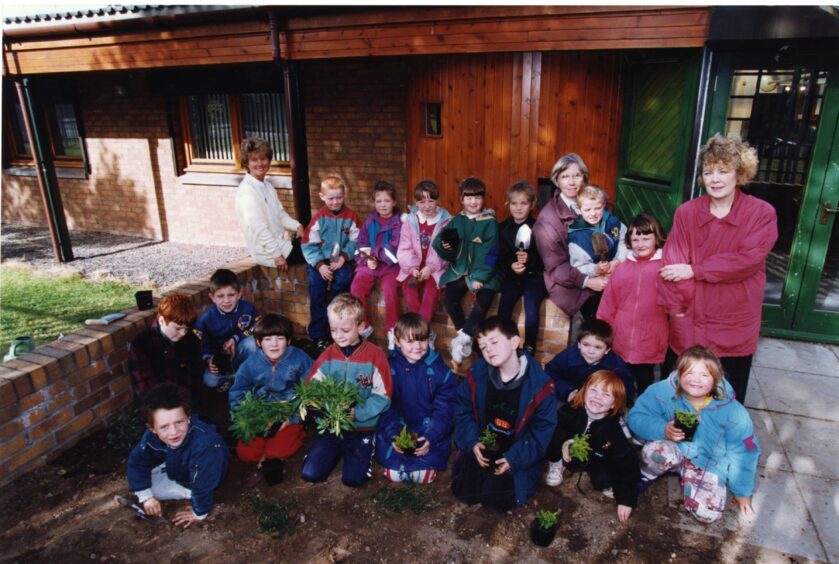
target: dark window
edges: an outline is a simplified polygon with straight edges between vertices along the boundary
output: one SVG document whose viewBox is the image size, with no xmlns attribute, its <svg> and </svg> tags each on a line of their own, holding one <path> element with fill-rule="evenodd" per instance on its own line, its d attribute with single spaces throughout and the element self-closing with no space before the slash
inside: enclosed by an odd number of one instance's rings
<svg viewBox="0 0 839 564">
<path fill-rule="evenodd" d="M 424 122 L 425 126 L 424 133 L 427 136 L 439 137 L 442 136 L 442 125 L 441 120 L 442 116 L 441 111 L 441 103 L 437 102 L 428 102 L 423 104 L 424 106 Z"/>
<path fill-rule="evenodd" d="M 73 102 L 52 98 L 46 100 L 41 108 L 46 125 L 46 133 L 48 137 L 52 154 L 56 161 L 63 165 L 76 166 L 82 166 L 82 144 L 76 110 Z M 11 103 L 11 118 L 7 123 L 12 161 L 32 161 L 32 151 L 26 132 L 20 102 L 16 100 Z"/>
</svg>

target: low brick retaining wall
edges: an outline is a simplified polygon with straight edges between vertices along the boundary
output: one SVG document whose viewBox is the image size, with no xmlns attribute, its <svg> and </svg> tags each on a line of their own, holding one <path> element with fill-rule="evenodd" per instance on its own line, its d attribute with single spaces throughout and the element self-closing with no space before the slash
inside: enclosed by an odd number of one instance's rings
<svg viewBox="0 0 839 564">
<path fill-rule="evenodd" d="M 43 464 L 94 431 L 105 427 L 120 408 L 132 401 L 132 391 L 127 367 L 128 343 L 154 319 L 155 310 L 141 311 L 131 307 L 124 319 L 105 326 L 83 328 L 0 366 L 0 485 Z M 299 264 L 283 274 L 276 269 L 258 266 L 249 258 L 226 266 L 239 275 L 245 299 L 252 300 L 260 311 L 282 313 L 294 322 L 296 334 L 305 338 L 309 314 L 309 306 L 305 266 Z M 546 299 L 542 309 L 542 326 L 539 336 L 539 359 L 543 364 L 566 346 L 568 330 L 568 317 Z M 455 334 L 441 303 L 434 318 L 433 329 L 437 334 L 437 347 L 447 359 L 451 339 Z M 209 275 L 172 290 L 190 295 L 200 312 L 209 307 L 208 290 Z M 376 290 L 370 300 L 371 320 L 375 327 L 384 327 L 385 304 Z M 384 347 L 386 338 L 382 330 L 373 340 Z M 523 332 L 523 312 L 518 321 Z"/>
</svg>

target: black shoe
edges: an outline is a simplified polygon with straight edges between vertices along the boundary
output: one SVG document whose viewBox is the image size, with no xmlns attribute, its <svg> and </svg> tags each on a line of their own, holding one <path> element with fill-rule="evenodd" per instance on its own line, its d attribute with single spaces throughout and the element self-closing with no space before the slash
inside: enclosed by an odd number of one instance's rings
<svg viewBox="0 0 839 564">
<path fill-rule="evenodd" d="M 643 478 L 639 481 L 638 488 L 638 495 L 642 495 L 646 493 L 649 489 L 653 483 L 653 480 L 645 479 L 647 478 Z"/>
<path fill-rule="evenodd" d="M 232 379 L 228 379 L 220 384 L 215 389 L 216 392 L 221 393 L 227 393 L 232 386 L 233 382 L 233 380 Z"/>
<path fill-rule="evenodd" d="M 536 349 L 535 345 L 524 345 L 524 350 L 532 356 L 535 357 L 536 351 Z"/>
<path fill-rule="evenodd" d="M 268 459 L 262 462 L 262 474 L 265 481 L 269 486 L 272 486 L 282 482 L 284 477 L 284 463 L 282 459 Z"/>
<path fill-rule="evenodd" d="M 331 344 L 331 339 L 325 338 L 321 338 L 316 341 L 315 346 L 319 354 L 323 353 Z"/>
</svg>

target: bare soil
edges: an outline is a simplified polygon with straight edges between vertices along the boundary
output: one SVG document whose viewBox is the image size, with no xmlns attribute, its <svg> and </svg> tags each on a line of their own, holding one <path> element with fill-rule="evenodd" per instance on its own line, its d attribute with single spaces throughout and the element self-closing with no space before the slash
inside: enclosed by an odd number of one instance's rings
<svg viewBox="0 0 839 564">
<path fill-rule="evenodd" d="M 87 438 L 54 461 L 0 488 L 0 562 L 157 562 L 419 562 L 689 562 L 760 558 L 760 548 L 739 546 L 735 556 L 724 549 L 734 533 L 698 534 L 680 526 L 686 515 L 669 497 L 667 480 L 659 480 L 641 500 L 628 525 L 617 522 L 614 502 L 592 490 L 587 477 L 567 476 L 560 488 L 541 487 L 533 501 L 503 515 L 458 502 L 451 493 L 450 472 L 444 472 L 430 488 L 438 505 L 430 512 L 394 514 L 384 510 L 370 498 L 382 487 L 409 487 L 388 482 L 375 464 L 374 478 L 359 490 L 342 485 L 338 466 L 325 484 L 303 483 L 299 473 L 308 444 L 286 464 L 286 479 L 278 485 L 247 488 L 243 482 L 255 466 L 233 459 L 227 479 L 217 492 L 215 508 L 208 519 L 185 530 L 169 525 L 157 525 L 135 518 L 132 511 L 115 503 L 114 495 L 129 495 L 125 474 L 126 457 L 108 448 L 104 430 Z M 293 532 L 276 540 L 259 531 L 250 500 L 256 494 L 284 501 L 296 499 Z M 555 542 L 545 549 L 530 542 L 529 527 L 537 508 L 560 509 L 560 525 Z M 170 515 L 188 502 L 164 502 L 164 512 Z M 223 418 L 223 401 L 216 401 L 215 416 Z M 314 438 L 314 429 L 309 430 L 309 443 Z"/>
</svg>

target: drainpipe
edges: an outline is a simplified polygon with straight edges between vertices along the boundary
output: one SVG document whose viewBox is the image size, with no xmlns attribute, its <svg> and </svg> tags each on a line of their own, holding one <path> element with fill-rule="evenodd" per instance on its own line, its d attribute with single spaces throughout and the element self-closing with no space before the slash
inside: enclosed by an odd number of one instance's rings
<svg viewBox="0 0 839 564">
<path fill-rule="evenodd" d="M 42 130 L 39 126 L 39 121 L 36 106 L 33 101 L 33 94 L 29 78 L 16 79 L 16 87 L 22 110 L 24 125 L 33 156 L 33 162 L 48 224 L 54 253 L 58 263 L 70 262 L 74 259 L 72 247 L 64 213 L 53 161 Z"/>
<path fill-rule="evenodd" d="M 276 11 L 270 11 L 269 16 L 269 26 L 271 35 L 272 59 L 282 70 L 284 85 L 284 100 L 288 121 L 289 157 L 292 176 L 291 180 L 295 203 L 297 218 L 303 225 L 307 225 L 311 219 L 311 203 L 309 185 L 309 174 L 304 110 L 302 96 L 300 88 L 299 62 L 282 59 L 279 40 L 279 18 Z"/>
</svg>

